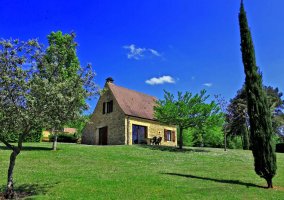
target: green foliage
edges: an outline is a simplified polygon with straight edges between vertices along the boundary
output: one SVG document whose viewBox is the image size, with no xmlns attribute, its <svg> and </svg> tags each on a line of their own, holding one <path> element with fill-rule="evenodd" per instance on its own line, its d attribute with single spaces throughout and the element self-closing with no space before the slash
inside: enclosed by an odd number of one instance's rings
<svg viewBox="0 0 284 200">
<path fill-rule="evenodd" d="M 242 138 L 238 136 L 229 135 L 227 138 L 227 144 L 228 148 L 233 149 L 242 149 L 243 147 L 243 145 Z"/>
<path fill-rule="evenodd" d="M 77 119 L 69 121 L 65 126 L 65 127 L 69 127 L 76 128 L 77 132 L 75 133 L 80 137 L 82 136 L 82 132 L 86 124 L 89 120 L 90 119 L 90 115 L 82 115 L 77 118 Z"/>
<path fill-rule="evenodd" d="M 183 144 L 186 146 L 193 146 L 193 138 L 192 129 L 188 128 L 189 129 L 183 129 L 182 138 L 183 136 Z M 177 138 L 179 138 L 180 130 L 181 129 L 177 128 Z"/>
<path fill-rule="evenodd" d="M 163 123 L 168 124 L 176 125 L 180 128 L 179 141 L 179 145 L 181 149 L 183 145 L 183 130 L 191 127 L 200 130 L 202 141 L 205 131 L 205 127 L 212 127 L 222 123 L 223 119 L 223 114 L 219 112 L 220 110 L 217 104 L 213 101 L 206 103 L 206 101 L 209 97 L 209 95 L 206 95 L 206 91 L 204 89 L 198 94 L 193 95 L 190 91 L 183 94 L 179 91 L 176 100 L 174 95 L 166 91 L 165 90 L 164 99 L 157 101 L 157 106 L 154 107 L 154 114 L 156 119 Z"/>
<path fill-rule="evenodd" d="M 247 97 L 245 88 L 243 85 L 242 89 L 238 90 L 236 96 L 232 99 L 231 99 L 226 111 L 227 133 L 229 135 L 238 136 L 242 138 L 243 143 L 243 149 L 249 149 L 249 120 L 247 110 Z M 273 131 L 275 134 L 278 132 L 278 128 L 284 124 L 284 122 L 280 119 L 283 114 L 282 110 L 284 103 L 281 98 L 283 95 L 278 88 L 274 88 L 270 86 L 265 86 L 264 89 L 267 95 L 269 102 L 269 106 L 272 113 L 272 121 Z"/>
<path fill-rule="evenodd" d="M 204 146 L 207 147 L 215 147 L 219 148 L 223 147 L 224 140 L 222 127 L 221 126 L 218 126 L 214 127 L 207 127 L 207 128 L 204 135 Z"/>
<path fill-rule="evenodd" d="M 39 136 L 32 131 L 39 127 L 60 129 L 68 122 L 77 118 L 87 108 L 86 99 L 97 92 L 97 88 L 93 81 L 94 74 L 89 64 L 86 68 L 80 67 L 76 52 L 76 44 L 74 41 L 75 34 L 70 34 L 63 35 L 59 32 L 49 34 L 49 46 L 44 53 L 41 45 L 35 40 L 31 40 L 24 42 L 17 40 L 0 40 L 0 128 L 0 141 L 4 143 L 8 148 L 12 150 L 8 173 L 8 180 L 6 194 L 6 198 L 13 198 L 14 194 L 13 189 L 14 185 L 13 180 L 13 171 L 17 155 L 21 152 L 22 144 L 27 136 L 32 140 L 38 140 Z M 11 144 L 9 140 L 15 141 L 14 133 L 18 138 L 16 145 Z"/>
<path fill-rule="evenodd" d="M 201 147 L 211 147 L 218 148 L 223 147 L 224 138 L 223 133 L 222 126 L 216 126 L 210 127 L 212 126 L 208 127 L 204 127 L 202 130 L 195 128 L 190 128 L 191 138 L 192 136 L 192 140 L 191 142 L 192 146 Z"/>
<path fill-rule="evenodd" d="M 58 142 L 69 143 L 77 143 L 77 142 L 79 138 L 80 137 L 76 134 L 73 134 L 59 133 L 57 139 Z M 54 141 L 54 137 L 56 136 L 53 135 L 49 135 L 49 141 L 52 142 Z"/>
<path fill-rule="evenodd" d="M 32 131 L 25 137 L 24 142 L 41 142 L 42 136 L 42 129 L 38 129 L 33 131 Z"/>
<path fill-rule="evenodd" d="M 63 34 L 59 31 L 57 32 L 52 32 L 48 37 L 49 46 L 46 51 L 42 63 L 39 67 L 40 71 L 39 75 L 35 81 L 38 85 L 42 85 L 42 89 L 34 91 L 43 99 L 47 99 L 43 102 L 42 106 L 47 115 L 45 128 L 58 130 L 62 129 L 64 125 L 81 117 L 81 113 L 88 108 L 85 99 L 97 92 L 97 88 L 93 81 L 94 76 L 90 64 L 85 68 L 81 67 L 76 52 L 77 45 L 75 41 L 75 34 Z"/>
<path fill-rule="evenodd" d="M 0 140 L 6 144 L 11 149 L 16 149 L 5 140 L 15 141 L 16 140 L 20 142 L 19 147 L 21 149 L 21 143 L 28 134 L 37 127 L 41 125 L 43 117 L 38 106 L 38 97 L 31 92 L 31 88 L 35 87 L 33 80 L 37 71 L 37 66 L 40 62 L 42 58 L 42 46 L 35 40 L 30 40 L 26 42 L 17 40 L 6 40 L 2 39 L 0 42 L 0 116 L 0 124 L 1 128 L 0 133 Z"/>
<path fill-rule="evenodd" d="M 255 171 L 258 175 L 266 180 L 269 188 L 272 187 L 272 178 L 275 176 L 277 167 L 276 166 L 276 157 L 274 147 L 272 143 L 272 139 L 273 131 L 271 119 L 271 111 L 269 105 L 267 96 L 263 88 L 262 81 L 262 77 L 259 72 L 256 62 L 254 48 L 252 39 L 248 24 L 245 9 L 242 1 L 239 15 L 239 19 L 241 39 L 241 48 L 245 74 L 246 76 L 245 81 L 245 85 L 247 96 L 248 111 L 250 126 L 250 136 L 251 146 L 254 157 L 254 161 Z"/>
</svg>

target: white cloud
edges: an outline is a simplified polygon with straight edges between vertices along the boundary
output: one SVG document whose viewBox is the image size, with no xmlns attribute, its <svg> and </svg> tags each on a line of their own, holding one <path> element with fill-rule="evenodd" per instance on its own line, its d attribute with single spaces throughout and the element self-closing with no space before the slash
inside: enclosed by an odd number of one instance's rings
<svg viewBox="0 0 284 200">
<path fill-rule="evenodd" d="M 170 76 L 162 76 L 160 77 L 154 77 L 150 79 L 145 81 L 145 83 L 152 85 L 162 84 L 167 83 L 175 83 L 175 80 Z"/>
<path fill-rule="evenodd" d="M 138 47 L 136 48 L 134 44 L 130 44 L 132 45 L 126 45 L 122 48 L 129 49 L 129 51 L 127 55 L 128 58 L 130 59 L 134 59 L 138 60 L 142 58 L 144 56 L 143 53 L 147 50 L 144 48 L 138 48 Z"/>
<path fill-rule="evenodd" d="M 159 52 L 153 49 L 147 49 L 155 56 L 160 57 L 161 55 Z"/>
<path fill-rule="evenodd" d="M 162 56 L 161 55 L 157 50 L 150 48 L 144 48 L 136 47 L 135 44 L 129 44 L 131 45 L 127 45 L 123 46 L 124 49 L 128 49 L 130 51 L 127 54 L 128 59 L 133 59 L 138 60 L 142 58 L 146 55 L 148 54 L 148 56 L 151 55 L 158 57 Z"/>
<path fill-rule="evenodd" d="M 213 84 L 211 83 L 204 83 L 203 86 L 210 87 L 212 87 Z"/>
</svg>

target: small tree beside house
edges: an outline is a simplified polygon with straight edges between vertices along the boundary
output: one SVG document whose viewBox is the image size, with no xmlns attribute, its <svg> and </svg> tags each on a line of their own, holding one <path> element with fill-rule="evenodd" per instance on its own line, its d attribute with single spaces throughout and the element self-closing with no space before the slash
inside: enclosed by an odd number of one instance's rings
<svg viewBox="0 0 284 200">
<path fill-rule="evenodd" d="M 157 120 L 163 123 L 178 125 L 179 129 L 179 148 L 182 149 L 183 145 L 183 130 L 192 127 L 197 127 L 201 130 L 204 124 L 214 124 L 224 116 L 218 111 L 220 110 L 217 104 L 213 101 L 210 103 L 205 103 L 209 96 L 207 95 L 205 90 L 203 90 L 198 94 L 193 95 L 191 92 L 187 92 L 183 95 L 180 91 L 175 99 L 174 95 L 164 90 L 164 100 L 158 100 L 157 104 L 154 108 L 154 115 Z M 204 134 L 203 132 L 200 134 Z"/>
</svg>

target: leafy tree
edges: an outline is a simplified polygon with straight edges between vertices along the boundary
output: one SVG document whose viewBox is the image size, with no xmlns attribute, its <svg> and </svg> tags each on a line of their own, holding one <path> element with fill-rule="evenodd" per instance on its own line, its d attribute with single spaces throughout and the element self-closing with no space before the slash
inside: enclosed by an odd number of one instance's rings
<svg viewBox="0 0 284 200">
<path fill-rule="evenodd" d="M 229 134 L 232 136 L 241 136 L 243 143 L 243 149 L 249 149 L 249 120 L 247 110 L 247 97 L 245 87 L 242 87 L 237 93 L 237 94 L 234 98 L 230 100 L 230 103 L 227 108 L 226 119 L 228 126 Z M 274 133 L 276 133 L 279 127 L 284 124 L 281 120 L 281 115 L 283 115 L 282 109 L 283 109 L 284 102 L 281 98 L 283 94 L 279 90 L 278 88 L 274 88 L 270 86 L 264 86 L 264 89 L 267 94 L 269 101 L 269 106 L 272 113 L 272 122 Z"/>
<path fill-rule="evenodd" d="M 67 55 L 63 52 L 56 62 L 47 62 L 50 47 L 45 55 L 41 45 L 35 40 L 31 40 L 24 42 L 17 40 L 0 40 L 0 103 L 0 141 L 12 150 L 8 171 L 7 186 L 5 194 L 6 198 L 14 198 L 14 188 L 13 173 L 16 159 L 21 151 L 25 138 L 40 127 L 58 127 L 62 124 L 66 124 L 69 120 L 74 119 L 84 111 L 87 107 L 85 99 L 97 92 L 93 79 L 94 75 L 90 67 L 84 68 L 79 67 L 73 70 L 66 70 L 60 66 L 58 67 L 62 57 Z M 16 146 L 8 141 L 10 134 L 17 134 L 18 138 Z M 65 65 L 67 69 L 69 65 L 74 65 L 71 63 Z"/>
<path fill-rule="evenodd" d="M 245 85 L 247 96 L 247 103 L 250 126 L 250 138 L 251 144 L 254 160 L 255 171 L 258 175 L 266 180 L 269 188 L 273 187 L 272 183 L 272 179 L 276 173 L 276 160 L 275 149 L 273 148 L 272 139 L 273 132 L 271 120 L 271 113 L 268 102 L 268 99 L 262 85 L 262 77 L 256 64 L 255 54 L 254 49 L 253 43 L 247 20 L 246 13 L 244 8 L 243 1 L 241 1 L 241 4 L 239 16 L 239 20 L 241 40 L 241 44 L 242 58 L 244 66 L 245 75 L 246 75 L 245 81 Z"/>
<path fill-rule="evenodd" d="M 48 37 L 49 46 L 46 51 L 43 61 L 40 67 L 39 79 L 36 81 L 47 90 L 36 91 L 38 92 L 42 92 L 42 98 L 49 99 L 48 104 L 41 105 L 44 107 L 46 113 L 48 113 L 47 118 L 46 128 L 50 128 L 55 135 L 53 145 L 53 150 L 56 150 L 58 133 L 63 129 L 64 125 L 72 121 L 80 119 L 83 110 L 87 109 L 87 105 L 85 99 L 97 92 L 96 86 L 92 80 L 95 77 L 91 70 L 91 66 L 89 64 L 84 70 L 80 65 L 76 52 L 77 43 L 74 41 L 75 37 L 74 33 L 64 35 L 60 31 L 56 32 L 52 32 Z"/>
<path fill-rule="evenodd" d="M 164 100 L 158 100 L 157 104 L 154 108 L 154 115 L 156 119 L 163 123 L 172 124 L 178 126 L 180 131 L 179 138 L 179 148 L 182 149 L 183 145 L 183 130 L 192 127 L 196 127 L 200 129 L 206 124 L 214 124 L 219 121 L 222 116 L 219 111 L 219 108 L 215 102 L 208 103 L 204 102 L 210 97 L 207 95 L 205 90 L 203 90 L 198 94 L 193 95 L 193 94 L 187 91 L 184 95 L 180 92 L 178 92 L 177 100 L 174 95 L 166 91 L 164 95 Z M 201 138 L 203 138 L 205 132 L 201 131 Z M 204 139 L 201 139 L 202 144 Z"/>
<path fill-rule="evenodd" d="M 31 40 L 24 42 L 17 40 L 1 40 L 0 43 L 0 119 L 0 141 L 6 145 L 8 149 L 12 150 L 8 171 L 7 185 L 5 198 L 14 198 L 14 191 L 13 172 L 16 159 L 21 151 L 23 142 L 27 136 L 34 130 L 38 129 L 42 123 L 42 120 L 44 116 L 42 112 L 38 109 L 38 100 L 36 95 L 30 91 L 32 87 L 37 87 L 32 80 L 33 80 L 37 65 L 40 61 L 42 57 L 41 45 L 35 40 Z M 17 139 L 17 145 L 12 144 L 8 141 L 11 134 L 16 135 Z"/>
<path fill-rule="evenodd" d="M 223 126 L 222 132 L 223 130 L 224 138 L 224 151 L 228 150 L 227 149 L 227 140 L 228 128 L 228 124 L 226 120 L 225 119 L 226 114 L 227 116 L 227 112 L 228 102 L 224 99 L 226 98 L 222 97 L 219 93 L 218 95 L 214 95 L 215 98 L 219 107 L 220 107 L 221 111 L 223 114 L 224 118 L 222 128 Z"/>
<path fill-rule="evenodd" d="M 249 138 L 249 127 L 247 110 L 247 106 L 246 93 L 244 89 L 244 88 L 240 90 L 237 93 L 236 97 L 230 100 L 230 104 L 228 105 L 227 110 L 226 116 L 228 135 L 229 133 L 230 137 L 238 136 L 240 135 L 242 139 L 242 145 L 245 150 L 249 149 L 249 143 L 250 145 Z"/>
</svg>

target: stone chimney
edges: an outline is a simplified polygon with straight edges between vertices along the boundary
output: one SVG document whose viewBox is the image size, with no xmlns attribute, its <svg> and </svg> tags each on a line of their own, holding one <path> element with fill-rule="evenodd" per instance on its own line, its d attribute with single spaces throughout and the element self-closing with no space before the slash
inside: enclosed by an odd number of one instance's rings
<svg viewBox="0 0 284 200">
<path fill-rule="evenodd" d="M 111 77 L 109 77 L 106 79 L 106 83 L 113 83 L 114 81 L 115 80 Z"/>
</svg>

